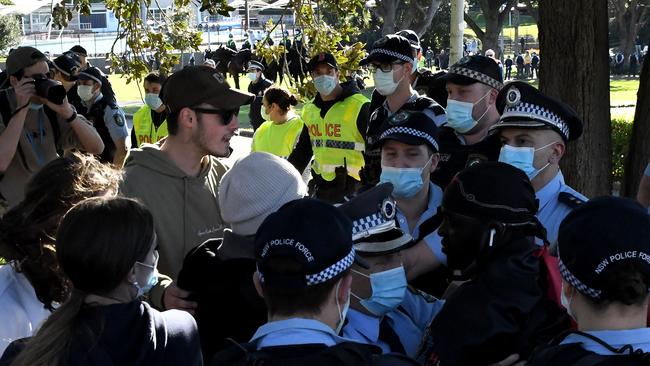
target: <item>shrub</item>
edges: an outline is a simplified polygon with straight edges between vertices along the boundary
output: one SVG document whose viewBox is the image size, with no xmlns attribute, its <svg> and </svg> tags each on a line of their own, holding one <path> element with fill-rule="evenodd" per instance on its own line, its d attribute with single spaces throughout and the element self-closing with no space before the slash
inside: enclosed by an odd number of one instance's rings
<svg viewBox="0 0 650 366">
<path fill-rule="evenodd" d="M 622 119 L 611 119 L 612 137 L 612 175 L 614 181 L 622 181 L 624 176 L 624 171 L 625 159 L 629 150 L 629 146 L 632 129 L 632 122 Z"/>
</svg>

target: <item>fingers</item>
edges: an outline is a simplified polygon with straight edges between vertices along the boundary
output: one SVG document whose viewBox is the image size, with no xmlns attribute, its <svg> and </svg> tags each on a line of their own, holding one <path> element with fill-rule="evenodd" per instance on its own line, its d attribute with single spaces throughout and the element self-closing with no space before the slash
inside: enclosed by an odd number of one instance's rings
<svg viewBox="0 0 650 366">
<path fill-rule="evenodd" d="M 165 307 L 168 309 L 174 309 L 183 310 L 188 312 L 193 315 L 197 307 L 197 303 L 193 301 L 185 300 L 191 293 L 176 286 L 174 282 L 168 287 L 166 288 L 163 299 Z"/>
</svg>

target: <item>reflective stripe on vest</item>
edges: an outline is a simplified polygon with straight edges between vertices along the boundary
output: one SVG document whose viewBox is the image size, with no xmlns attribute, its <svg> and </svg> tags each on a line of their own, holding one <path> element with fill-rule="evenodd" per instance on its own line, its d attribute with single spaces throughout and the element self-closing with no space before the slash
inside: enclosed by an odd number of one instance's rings
<svg viewBox="0 0 650 366">
<path fill-rule="evenodd" d="M 280 125 L 275 124 L 271 121 L 264 122 L 255 132 L 252 143 L 251 152 L 261 151 L 270 153 L 283 158 L 287 159 L 295 147 L 299 137 L 303 129 L 304 124 L 301 118 L 297 116 Z"/>
<path fill-rule="evenodd" d="M 360 93 L 352 95 L 341 101 L 336 102 L 327 112 L 323 119 L 320 115 L 320 109 L 311 102 L 303 108 L 302 118 L 309 131 L 314 157 L 313 171 L 327 181 L 332 181 L 336 178 L 335 167 L 347 166 L 348 175 L 355 179 L 360 181 L 359 172 L 364 165 L 363 153 L 365 146 L 365 142 L 357 127 L 357 119 L 362 106 L 370 101 Z"/>
<path fill-rule="evenodd" d="M 156 130 L 151 115 L 151 108 L 145 104 L 134 114 L 133 121 L 133 130 L 136 135 L 138 146 L 140 146 L 144 143 L 152 144 L 155 143 L 168 135 L 167 120 L 165 120 Z"/>
</svg>

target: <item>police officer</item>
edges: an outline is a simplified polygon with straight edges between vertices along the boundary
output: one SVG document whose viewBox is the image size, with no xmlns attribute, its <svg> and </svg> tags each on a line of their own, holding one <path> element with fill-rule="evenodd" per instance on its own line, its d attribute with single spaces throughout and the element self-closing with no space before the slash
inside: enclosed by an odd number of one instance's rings
<svg viewBox="0 0 650 366">
<path fill-rule="evenodd" d="M 244 37 L 244 41 L 241 48 L 242 50 L 245 49 L 252 49 L 252 48 L 251 44 L 249 40 L 249 36 L 248 33 L 245 33 L 243 37 Z"/>
<path fill-rule="evenodd" d="M 167 109 L 159 96 L 163 84 L 166 80 L 165 76 L 161 75 L 157 72 L 151 72 L 144 78 L 145 104 L 133 115 L 133 131 L 131 141 L 133 148 L 139 147 L 144 143 L 155 143 L 168 135 L 167 116 Z"/>
<path fill-rule="evenodd" d="M 530 180 L 539 201 L 539 209 L 537 216 L 546 229 L 548 242 L 555 243 L 561 221 L 576 207 L 586 201 L 586 197 L 565 184 L 559 164 L 565 153 L 569 141 L 575 141 L 582 133 L 582 123 L 576 114 L 570 107 L 543 94 L 537 89 L 525 82 L 516 81 L 506 85 L 497 97 L 497 109 L 502 114 L 498 123 L 492 127 L 490 131 L 495 131 L 503 144 L 498 160 L 512 165 L 524 171 Z"/>
<path fill-rule="evenodd" d="M 344 197 L 356 191 L 360 184 L 360 172 L 364 165 L 365 136 L 368 120 L 368 99 L 360 93 L 354 81 L 339 83 L 340 75 L 337 62 L 333 55 L 328 53 L 321 53 L 314 56 L 307 65 L 318 94 L 302 108 L 302 118 L 309 131 L 309 140 L 301 138 L 296 150 L 310 155 L 313 151 L 312 179 L 309 183 L 310 195 L 332 203 L 342 202 Z"/>
<path fill-rule="evenodd" d="M 396 221 L 400 228 L 411 235 L 416 243 L 413 247 L 405 249 L 403 255 L 408 277 L 419 288 L 431 294 L 441 295 L 447 284 L 442 274 L 429 272 L 446 263 L 446 256 L 442 251 L 441 240 L 437 230 L 441 222 L 439 210 L 443 194 L 442 189 L 430 181 L 430 176 L 439 163 L 439 148 L 437 140 L 438 129 L 423 112 L 401 111 L 391 116 L 387 121 L 376 145 L 381 149 L 381 171 L 380 182 L 391 182 L 394 188 L 392 195 L 397 204 L 396 213 Z"/>
<path fill-rule="evenodd" d="M 250 61 L 247 71 L 247 75 L 251 82 L 248 87 L 248 92 L 255 95 L 255 99 L 251 104 L 249 118 L 250 116 L 250 121 L 253 128 L 255 131 L 265 120 L 261 114 L 263 94 L 273 83 L 273 82 L 265 78 L 263 64 L 257 61 Z"/>
<path fill-rule="evenodd" d="M 420 95 L 412 88 L 411 83 L 415 63 L 411 43 L 405 38 L 398 35 L 388 35 L 375 42 L 369 56 L 362 60 L 359 64 L 364 65 L 368 64 L 373 73 L 375 88 L 373 95 L 374 101 L 378 99 L 374 94 L 378 94 L 384 101 L 373 110 L 368 125 L 368 131 L 366 137 L 367 145 L 364 157 L 366 164 L 363 171 L 363 184 L 372 185 L 378 183 L 381 172 L 379 146 L 374 146 L 379 138 L 383 126 L 392 115 L 401 111 L 423 111 L 429 120 L 425 123 L 440 125 L 445 122 L 445 113 L 443 108 L 430 98 Z"/>
<path fill-rule="evenodd" d="M 123 111 L 118 106 L 108 80 L 102 72 L 97 67 L 90 67 L 79 74 L 77 92 L 81 100 L 81 104 L 77 109 L 87 118 L 93 122 L 94 126 L 104 142 L 105 149 L 99 156 L 100 161 L 104 162 L 111 163 L 117 167 L 121 167 L 124 161 L 128 149 L 130 145 L 130 139 L 129 137 L 130 129 L 127 125 Z"/>
<path fill-rule="evenodd" d="M 396 208 L 394 199 L 390 197 L 393 188 L 390 182 L 378 185 L 347 202 L 338 208 L 354 221 L 352 234 L 355 251 L 369 264 L 369 270 L 353 264 L 352 271 L 351 305 L 343 331 L 344 337 L 361 342 L 380 346 L 385 353 L 393 352 L 415 357 L 427 326 L 442 306 L 443 302 L 412 288 L 408 287 L 403 262 L 403 251 L 414 244 L 410 235 L 406 234 L 395 225 Z"/>
<path fill-rule="evenodd" d="M 292 47 L 292 43 L 289 37 L 289 31 L 284 31 L 283 37 L 281 41 L 281 44 L 284 45 L 285 49 L 285 51 L 287 51 Z"/>
<path fill-rule="evenodd" d="M 650 358 L 650 330 L 647 326 L 648 297 L 650 285 L 650 218 L 645 209 L 632 200 L 615 197 L 601 197 L 590 201 L 570 213 L 564 220 L 560 228 L 558 244 L 562 282 L 562 303 L 577 323 L 579 330 L 563 334 L 547 346 L 538 348 L 526 365 L 648 365 Z"/>
<path fill-rule="evenodd" d="M 255 255 L 258 268 L 253 278 L 257 292 L 264 298 L 268 311 L 268 322 L 257 330 L 248 344 L 234 346 L 216 355 L 212 365 L 250 364 L 254 365 L 368 365 L 379 359 L 391 365 L 415 365 L 415 362 L 398 355 L 376 355 L 382 351 L 373 346 L 352 342 L 337 335 L 344 324 L 350 301 L 350 290 L 352 279 L 350 269 L 354 261 L 359 261 L 352 243 L 352 222 L 333 206 L 321 201 L 308 198 L 290 202 L 266 218 L 258 230 L 255 240 Z"/>
<path fill-rule="evenodd" d="M 438 168 L 432 176 L 432 181 L 444 189 L 455 174 L 466 167 L 482 161 L 494 161 L 498 158 L 500 143 L 497 137 L 488 135 L 488 129 L 498 121 L 499 115 L 495 105 L 498 92 L 503 86 L 501 73 L 499 67 L 493 59 L 479 55 L 475 55 L 464 58 L 450 67 L 449 71 L 444 77 L 448 94 L 446 113 L 447 123 L 441 128 L 439 138 L 441 158 Z"/>
<path fill-rule="evenodd" d="M 228 35 L 228 40 L 226 44 L 226 47 L 231 48 L 231 49 L 236 51 L 237 49 L 236 43 L 235 43 L 233 34 L 230 31 Z"/>
</svg>

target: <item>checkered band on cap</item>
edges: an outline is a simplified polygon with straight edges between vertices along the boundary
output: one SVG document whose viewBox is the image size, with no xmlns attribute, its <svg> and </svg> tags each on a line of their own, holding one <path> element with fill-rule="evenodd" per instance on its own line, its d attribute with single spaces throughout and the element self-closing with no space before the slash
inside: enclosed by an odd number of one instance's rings
<svg viewBox="0 0 650 366">
<path fill-rule="evenodd" d="M 564 136 L 569 139 L 570 130 L 568 126 L 561 117 L 540 106 L 523 102 L 512 106 L 505 106 L 501 119 L 512 117 L 523 117 L 538 120 L 551 125 L 559 129 Z"/>
<path fill-rule="evenodd" d="M 330 266 L 318 273 L 305 276 L 307 286 L 311 286 L 323 283 L 335 277 L 352 266 L 355 256 L 355 251 L 353 247 L 349 254 L 344 257 L 336 263 Z M 264 276 L 262 272 L 259 268 L 259 266 L 256 266 L 256 270 L 258 274 L 259 278 L 262 283 L 264 282 Z"/>
<path fill-rule="evenodd" d="M 414 61 L 413 58 L 394 51 L 386 49 L 380 48 L 376 48 L 372 50 L 371 49 L 370 55 L 377 54 L 382 54 L 397 58 L 398 59 L 402 60 L 402 61 L 411 63 Z"/>
<path fill-rule="evenodd" d="M 395 134 L 404 134 L 413 136 L 424 139 L 431 143 L 435 148 L 437 150 L 439 150 L 438 144 L 434 138 L 428 134 L 418 130 L 407 127 L 399 126 L 394 126 L 384 131 L 380 137 L 380 140 L 390 135 Z"/>
<path fill-rule="evenodd" d="M 367 231 L 370 229 L 385 223 L 391 221 L 380 212 L 378 212 L 369 216 L 355 220 L 353 222 L 353 238 L 356 234 Z"/>
<path fill-rule="evenodd" d="M 351 267 L 355 257 L 355 251 L 353 247 L 349 254 L 340 260 L 336 263 L 328 267 L 320 272 L 316 274 L 307 275 L 306 278 L 308 286 L 316 285 L 327 281 L 335 277 L 347 269 Z"/>
<path fill-rule="evenodd" d="M 599 299 L 601 295 L 602 291 L 594 289 L 588 286 L 583 283 L 571 273 L 561 260 L 559 260 L 559 269 L 562 276 L 566 281 L 574 287 L 581 293 L 590 297 L 594 299 Z"/>
<path fill-rule="evenodd" d="M 470 78 L 499 90 L 503 87 L 503 83 L 478 71 L 459 66 L 452 66 L 449 70 L 449 74 L 455 74 L 463 76 Z"/>
</svg>

